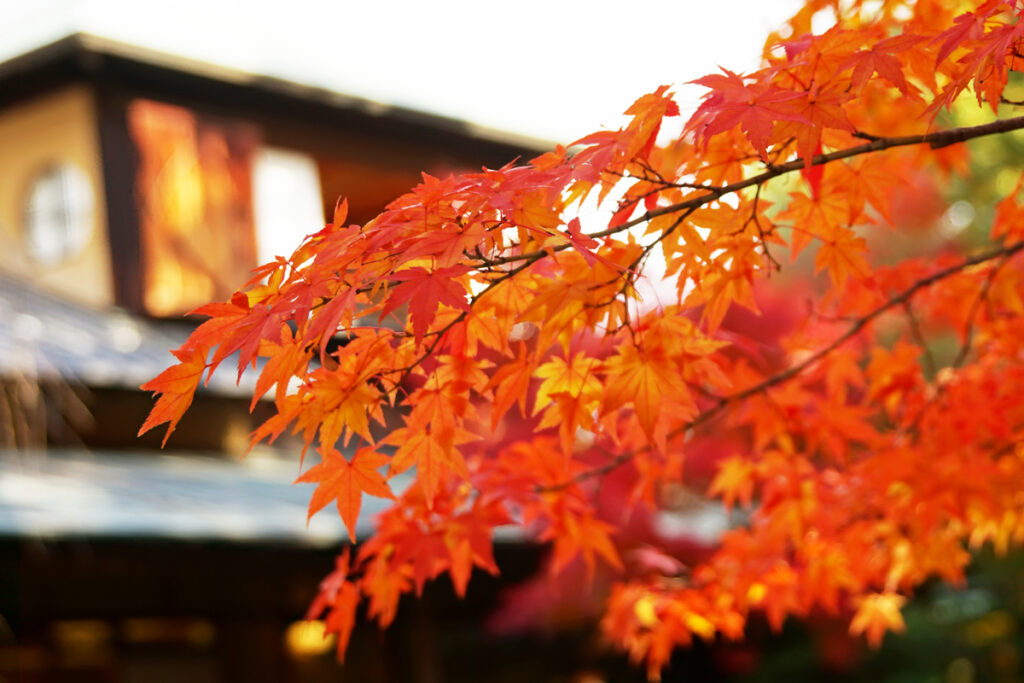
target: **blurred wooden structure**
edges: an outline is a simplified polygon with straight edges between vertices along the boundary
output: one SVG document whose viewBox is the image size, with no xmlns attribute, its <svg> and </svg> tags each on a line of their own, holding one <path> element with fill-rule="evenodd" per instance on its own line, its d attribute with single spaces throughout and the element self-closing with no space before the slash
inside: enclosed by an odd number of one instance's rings
<svg viewBox="0 0 1024 683">
<path fill-rule="evenodd" d="M 191 325 L 182 314 L 241 285 L 258 261 L 290 250 L 304 235 L 321 229 L 340 194 L 350 198 L 349 221 L 363 223 L 427 173 L 497 166 L 544 151 L 542 144 L 460 122 L 291 83 L 157 54 L 90 35 L 74 35 L 0 65 L 0 647 L 0 681 L 337 681 L 338 670 L 317 640 L 290 625 L 300 618 L 342 537 L 340 520 L 324 519 L 304 528 L 306 489 L 289 485 L 298 473 L 297 453 L 280 448 L 239 464 L 253 422 L 244 395 L 252 380 L 217 379 L 201 392 L 164 453 L 155 434 L 138 441 L 134 436 L 152 401 L 136 387 L 173 361 L 167 350 L 181 344 Z M 355 680 L 437 680 L 436 654 L 418 645 L 456 616 L 415 617 L 383 641 L 363 630 L 364 655 L 355 647 L 346 675 Z M 458 609 L 462 636 L 480 629 L 465 617 L 473 602 Z M 441 588 L 443 612 L 454 610 L 450 593 Z M 494 598 L 494 581 L 480 594 Z M 507 547 L 512 556 L 534 552 Z"/>
<path fill-rule="evenodd" d="M 480 128 L 464 122 L 380 104 L 319 89 L 161 55 L 89 35 L 74 35 L 0 65 L 0 254 L 0 271 L 16 274 L 79 301 L 157 315 L 179 314 L 191 302 L 190 293 L 156 296 L 162 260 L 176 259 L 178 268 L 192 279 L 215 278 L 219 269 L 246 274 L 266 237 L 252 221 L 263 200 L 291 200 L 296 223 L 313 215 L 303 203 L 310 188 L 316 193 L 320 224 L 342 194 L 350 199 L 350 221 L 360 223 L 376 214 L 390 199 L 420 181 L 420 171 L 435 173 L 500 165 L 544 150 L 542 143 Z M 256 187 L 263 171 L 287 177 L 290 163 L 292 187 Z M 291 226 L 290 244 L 323 226 L 315 222 Z M 200 295 L 218 297 L 239 283 L 215 281 Z M 316 186 L 288 194 L 295 184 L 311 180 Z M 84 237 L 76 233 L 79 213 L 85 213 Z M 46 213 L 64 226 L 48 227 Z"/>
</svg>

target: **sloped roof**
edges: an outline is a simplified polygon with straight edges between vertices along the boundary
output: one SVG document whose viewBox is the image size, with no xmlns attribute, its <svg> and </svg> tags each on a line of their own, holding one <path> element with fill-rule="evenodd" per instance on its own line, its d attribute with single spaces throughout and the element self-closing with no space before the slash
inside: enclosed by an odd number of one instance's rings
<svg viewBox="0 0 1024 683">
<path fill-rule="evenodd" d="M 24 451 L 0 451 L 0 536 L 55 538 L 126 538 L 131 537 L 248 542 L 280 542 L 319 546 L 335 545 L 348 535 L 340 518 L 328 510 L 306 523 L 311 485 L 292 485 L 299 472 L 298 461 L 252 455 L 241 461 L 219 457 L 158 452 L 94 452 L 79 450 Z M 357 529 L 359 539 L 372 534 L 374 517 L 391 502 L 365 495 Z M 391 481 L 397 491 L 408 485 L 408 475 Z"/>
<path fill-rule="evenodd" d="M 502 165 L 518 156 L 542 152 L 554 146 L 550 142 L 482 126 L 465 121 L 378 102 L 286 80 L 232 69 L 168 54 L 85 33 L 76 33 L 0 64 L 0 107 L 71 82 L 86 81 L 106 86 L 137 87 L 181 94 L 237 111 L 261 109 L 287 113 L 295 118 L 326 121 L 334 125 L 398 133 L 411 138 L 425 139 L 493 165 Z"/>
<path fill-rule="evenodd" d="M 59 378 L 90 386 L 135 389 L 177 361 L 169 351 L 182 345 L 193 328 L 183 323 L 158 323 L 115 309 L 92 308 L 44 291 L 10 276 L 0 274 L 0 355 L 0 375 L 52 379 Z M 234 373 L 226 372 L 213 375 L 207 390 L 228 395 L 250 395 L 255 386 L 255 374 L 249 371 L 236 386 Z"/>
</svg>

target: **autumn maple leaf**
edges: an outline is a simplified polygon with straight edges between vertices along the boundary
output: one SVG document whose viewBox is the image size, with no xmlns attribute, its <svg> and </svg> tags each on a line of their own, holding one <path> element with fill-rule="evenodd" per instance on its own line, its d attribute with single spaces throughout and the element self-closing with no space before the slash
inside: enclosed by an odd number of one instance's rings
<svg viewBox="0 0 1024 683">
<path fill-rule="evenodd" d="M 970 546 L 991 542 L 999 552 L 1020 539 L 1024 365 L 1020 352 L 1024 329 L 1024 210 L 1018 186 L 993 212 L 979 212 L 968 241 L 979 251 L 958 258 L 947 235 L 919 236 L 946 208 L 906 221 L 922 201 L 908 196 L 975 168 L 967 141 L 1024 130 L 1024 119 L 1010 110 L 1019 93 L 1004 93 L 1009 74 L 1020 67 L 1024 25 L 1019 2 L 981 0 L 966 15 L 957 3 L 910 3 L 866 17 L 859 3 L 808 2 L 763 52 L 764 67 L 747 75 L 726 70 L 691 82 L 709 89 L 682 132 L 661 129 L 678 108 L 665 86 L 637 100 L 620 130 L 602 130 L 529 162 L 436 178 L 429 175 L 364 225 L 345 226 L 345 203 L 339 204 L 333 224 L 306 239 L 292 255 L 262 267 L 230 300 L 196 310 L 209 318 L 176 353 L 178 364 L 143 387 L 161 394 L 145 426 L 178 422 L 204 372 L 229 357 L 243 368 L 261 358 L 252 406 L 272 391 L 274 413 L 253 431 L 254 442 L 292 432 L 322 459 L 298 480 L 316 484 L 308 514 L 335 503 L 353 542 L 363 494 L 394 499 L 388 480 L 404 472 L 413 479 L 354 554 L 344 553 L 313 606 L 344 650 L 358 612 L 386 627 L 404 596 L 447 572 L 460 596 L 476 570 L 497 571 L 492 548 L 497 526 L 517 525 L 525 540 L 550 543 L 551 571 L 618 569 L 601 627 L 605 636 L 646 664 L 652 680 L 693 638 L 740 638 L 755 610 L 777 631 L 786 619 L 853 608 L 850 632 L 878 646 L 887 630 L 902 630 L 904 596 L 932 578 L 962 583 Z M 691 562 L 661 529 L 702 493 L 731 512 L 740 505 L 749 511 Z M 948 129 L 927 117 L 965 93 L 992 104 L 996 120 Z M 621 196 L 606 227 L 584 233 L 579 204 Z M 642 280 L 659 277 L 653 255 L 663 257 L 665 296 L 639 302 Z M 837 25 L 824 32 L 813 30 L 822 5 L 829 5 Z M 652 544 L 652 561 L 621 563 L 638 544 Z M 892 244 L 872 229 L 882 221 L 904 236 Z M 397 324 L 362 328 L 357 319 L 380 314 Z M 342 454 L 355 436 L 360 449 Z"/>
<path fill-rule="evenodd" d="M 400 283 L 392 288 L 386 304 L 381 313 L 382 318 L 403 304 L 407 303 L 414 333 L 417 339 L 421 339 L 427 331 L 440 304 L 444 304 L 464 311 L 470 310 L 466 298 L 466 288 L 456 279 L 470 270 L 464 266 L 455 266 L 430 270 L 417 266 L 391 274 L 391 279 Z"/>
<path fill-rule="evenodd" d="M 849 631 L 853 635 L 866 634 L 866 638 L 872 647 L 880 645 L 886 631 L 901 632 L 905 630 L 905 624 L 901 614 L 900 609 L 906 601 L 905 597 L 895 593 L 888 592 L 867 595 L 861 599 L 857 611 L 852 620 Z"/>
<path fill-rule="evenodd" d="M 828 239 L 823 239 L 815 258 L 815 272 L 827 270 L 836 288 L 840 289 L 850 275 L 864 277 L 872 271 L 863 254 L 867 251 L 866 242 L 863 238 L 858 236 L 850 230 L 842 228 L 835 228 Z"/>
<path fill-rule="evenodd" d="M 338 509 L 347 529 L 352 543 L 356 541 L 355 532 L 363 493 L 394 500 L 395 497 L 379 469 L 388 463 L 389 458 L 369 447 L 359 448 L 349 461 L 336 448 L 321 449 L 322 458 L 321 462 L 296 479 L 296 483 L 319 483 L 309 503 L 308 519 L 335 499 Z"/>
<path fill-rule="evenodd" d="M 571 451 L 578 427 L 589 429 L 593 422 L 593 411 L 601 396 L 602 385 L 595 373 L 600 366 L 600 361 L 577 354 L 568 361 L 557 357 L 542 365 L 536 371 L 536 376 L 544 379 L 536 392 L 534 415 L 544 411 L 542 426 L 559 426 L 563 449 L 567 453 Z"/>
<path fill-rule="evenodd" d="M 556 573 L 562 569 L 578 555 L 582 555 L 589 579 L 593 577 L 596 558 L 600 557 L 610 566 L 619 571 L 623 570 L 623 565 L 610 535 L 614 530 L 613 526 L 596 518 L 587 512 L 582 514 L 568 506 L 561 506 L 557 512 L 551 527 L 541 535 L 542 539 L 554 539 L 552 563 L 552 571 Z"/>
<path fill-rule="evenodd" d="M 719 466 L 719 471 L 712 481 L 708 490 L 708 496 L 721 496 L 727 511 L 731 511 L 734 504 L 737 500 L 745 507 L 749 507 L 753 493 L 756 476 L 756 471 L 754 467 L 748 460 L 738 456 L 732 456 L 723 460 Z"/>
<path fill-rule="evenodd" d="M 447 472 L 453 471 L 463 478 L 468 478 L 466 466 L 461 454 L 453 445 L 440 443 L 437 435 L 425 430 L 413 430 L 406 428 L 401 428 L 388 435 L 387 442 L 400 445 L 391 462 L 391 475 L 400 473 L 415 465 L 417 469 L 417 476 L 421 485 L 428 507 L 431 507 L 439 489 L 440 482 Z"/>
<path fill-rule="evenodd" d="M 839 68 L 854 67 L 851 76 L 851 85 L 856 91 L 861 92 L 873 74 L 878 74 L 908 97 L 917 95 L 917 88 L 908 83 L 899 61 L 894 55 L 907 50 L 925 39 L 921 36 L 910 34 L 903 34 L 880 41 L 872 45 L 870 49 L 862 50 L 851 56 Z"/>
<path fill-rule="evenodd" d="M 804 117 L 782 105 L 803 96 L 802 92 L 793 92 L 746 81 L 743 76 L 723 68 L 723 74 L 712 74 L 690 82 L 712 90 L 688 122 L 686 128 L 695 132 L 705 146 L 710 137 L 739 125 L 753 147 L 763 160 L 767 161 L 767 152 L 776 121 L 785 120 L 806 124 L 810 122 Z"/>
<path fill-rule="evenodd" d="M 350 566 L 350 550 L 346 547 L 336 560 L 336 568 L 321 581 L 319 594 L 311 604 L 306 615 L 307 620 L 317 619 L 326 609 L 327 613 L 324 625 L 325 635 L 333 633 L 337 635 L 337 650 L 339 661 L 344 661 L 344 656 L 355 624 L 356 612 L 360 599 L 360 593 L 356 584 L 349 580 Z"/>
<path fill-rule="evenodd" d="M 525 413 L 527 391 L 536 368 L 535 361 L 531 354 L 527 353 L 525 344 L 520 344 L 519 354 L 514 362 L 505 364 L 494 375 L 490 381 L 488 388 L 496 388 L 491 414 L 491 423 L 492 429 L 496 426 L 501 418 L 517 401 L 521 411 Z"/>
<path fill-rule="evenodd" d="M 633 347 L 624 347 L 606 363 L 607 381 L 602 413 L 607 413 L 627 403 L 631 403 L 641 427 L 648 437 L 652 438 L 660 416 L 671 412 L 686 419 L 693 409 L 692 399 L 686 387 L 679 383 L 673 366 L 667 359 L 654 354 L 646 354 Z"/>
<path fill-rule="evenodd" d="M 573 218 L 567 225 L 568 238 L 573 248 L 581 254 L 591 267 L 598 261 L 614 270 L 618 270 L 618 266 L 602 256 L 593 251 L 599 245 L 598 241 L 581 232 L 581 228 L 579 218 Z"/>
<path fill-rule="evenodd" d="M 190 405 L 206 366 L 207 348 L 203 346 L 189 346 L 171 351 L 180 363 L 165 370 L 155 378 L 140 386 L 141 390 L 157 392 L 160 396 L 138 433 L 140 435 L 152 428 L 165 422 L 169 424 L 162 443 L 166 444 L 167 440 Z"/>
</svg>

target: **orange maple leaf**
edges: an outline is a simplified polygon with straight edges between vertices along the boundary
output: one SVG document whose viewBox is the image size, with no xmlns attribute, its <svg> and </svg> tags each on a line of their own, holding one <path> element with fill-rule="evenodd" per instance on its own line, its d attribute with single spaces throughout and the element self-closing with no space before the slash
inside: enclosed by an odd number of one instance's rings
<svg viewBox="0 0 1024 683">
<path fill-rule="evenodd" d="M 468 478 L 468 472 L 461 454 L 454 446 L 446 446 L 437 440 L 437 436 L 427 430 L 413 430 L 406 428 L 400 428 L 391 433 L 385 441 L 400 445 L 390 462 L 390 476 L 400 473 L 415 465 L 417 469 L 417 477 L 423 490 L 428 507 L 432 507 L 438 492 L 440 481 L 449 471 L 453 471 L 463 478 Z"/>
<path fill-rule="evenodd" d="M 901 632 L 905 630 L 905 624 L 900 611 L 906 600 L 904 596 L 890 592 L 865 595 L 860 601 L 857 611 L 852 620 L 849 631 L 853 635 L 866 634 L 866 638 L 872 647 L 879 647 L 886 631 Z"/>
<path fill-rule="evenodd" d="M 727 510 L 730 511 L 737 500 L 745 507 L 749 507 L 754 489 L 756 469 L 748 459 L 736 455 L 723 460 L 719 465 L 719 471 L 712 481 L 708 490 L 708 496 L 720 496 Z"/>
<path fill-rule="evenodd" d="M 378 470 L 389 462 L 389 458 L 369 447 L 359 448 L 349 461 L 335 448 L 320 449 L 323 458 L 321 462 L 296 479 L 296 483 L 318 482 L 310 502 L 308 513 L 308 519 L 332 501 L 336 500 L 338 509 L 348 531 L 351 542 L 356 542 L 356 527 L 363 493 L 394 500 L 394 496 L 386 481 Z"/>
<path fill-rule="evenodd" d="M 206 366 L 207 348 L 203 346 L 190 346 L 171 351 L 182 362 L 165 370 L 155 378 L 140 386 L 141 390 L 159 392 L 160 396 L 138 433 L 140 435 L 156 426 L 166 422 L 170 423 L 161 443 L 166 444 L 167 440 L 192 402 L 194 395 Z"/>
<path fill-rule="evenodd" d="M 632 403 L 638 420 L 647 438 L 653 438 L 655 426 L 660 416 L 681 405 L 685 408 L 681 414 L 684 418 L 692 412 L 693 406 L 689 393 L 679 380 L 676 368 L 666 359 L 653 354 L 646 354 L 632 345 L 618 348 L 618 354 L 606 362 L 607 380 L 602 413 L 607 413 L 627 403 Z"/>
</svg>

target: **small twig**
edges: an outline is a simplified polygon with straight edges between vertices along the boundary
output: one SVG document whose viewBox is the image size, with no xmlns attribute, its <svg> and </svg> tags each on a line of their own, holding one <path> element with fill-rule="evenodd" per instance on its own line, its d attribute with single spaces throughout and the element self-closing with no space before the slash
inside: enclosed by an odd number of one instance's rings
<svg viewBox="0 0 1024 683">
<path fill-rule="evenodd" d="M 978 125 L 916 135 L 877 139 L 868 143 L 812 157 L 810 165 L 815 166 L 886 149 L 925 144 L 937 149 L 975 138 L 1017 130 L 1024 128 L 1024 116 Z M 614 233 L 649 221 L 657 216 L 682 210 L 695 205 L 701 205 L 725 195 L 759 184 L 783 174 L 803 169 L 806 165 L 805 160 L 798 158 L 746 179 L 710 190 L 706 196 L 695 198 L 653 209 L 613 230 L 594 234 L 594 238 L 607 236 Z"/>
<path fill-rule="evenodd" d="M 964 339 L 952 364 L 952 368 L 960 368 L 966 360 L 972 346 L 975 324 L 982 302 L 987 301 L 988 294 L 995 278 L 999 271 L 1010 257 L 1005 256 L 989 272 L 977 297 L 974 301 L 968 314 Z"/>
<path fill-rule="evenodd" d="M 825 165 L 832 162 L 888 149 L 924 144 L 936 149 L 981 137 L 1024 129 L 1024 116 L 978 125 L 916 135 L 887 138 L 878 136 L 867 143 L 812 157 L 810 166 Z M 776 177 L 806 168 L 806 164 L 802 157 L 782 164 L 769 164 L 768 170 L 740 181 L 720 186 L 698 186 L 698 190 L 705 190 L 704 194 L 672 204 L 654 208 L 637 217 L 612 228 L 586 235 L 594 240 L 610 236 L 648 222 L 661 215 L 696 209 L 710 202 L 753 186 L 759 186 Z M 570 242 L 539 250 L 490 259 L 485 265 L 491 266 L 539 258 L 548 254 L 565 250 L 572 247 Z"/>
<path fill-rule="evenodd" d="M 934 356 L 925 339 L 921 330 L 919 322 L 913 311 L 911 302 L 908 299 L 903 305 L 911 335 L 916 343 L 922 348 L 928 373 L 930 377 L 934 377 L 937 371 L 937 366 Z"/>
<path fill-rule="evenodd" d="M 669 432 L 668 438 L 675 438 L 713 418 L 729 406 L 791 379 L 799 375 L 861 332 L 868 324 L 895 307 L 905 305 L 920 290 L 973 266 L 998 258 L 1006 259 L 1024 249 L 1024 241 L 985 252 L 938 271 L 917 281 L 909 287 L 860 318 L 832 342 L 804 360 L 748 388 L 723 397 L 687 423 Z M 624 452 L 600 467 L 584 471 L 567 481 L 557 485 L 535 488 L 539 492 L 559 490 L 611 471 L 632 459 L 645 448 Z"/>
<path fill-rule="evenodd" d="M 765 256 L 774 267 L 775 271 L 780 271 L 782 268 L 781 264 L 772 255 L 766 241 L 766 233 L 761 224 L 758 214 L 758 206 L 761 192 L 764 184 L 757 186 L 753 200 L 753 205 L 751 215 L 744 223 L 744 229 L 749 223 L 753 222 L 757 229 L 760 242 Z M 771 274 L 771 268 L 767 272 Z"/>
</svg>

